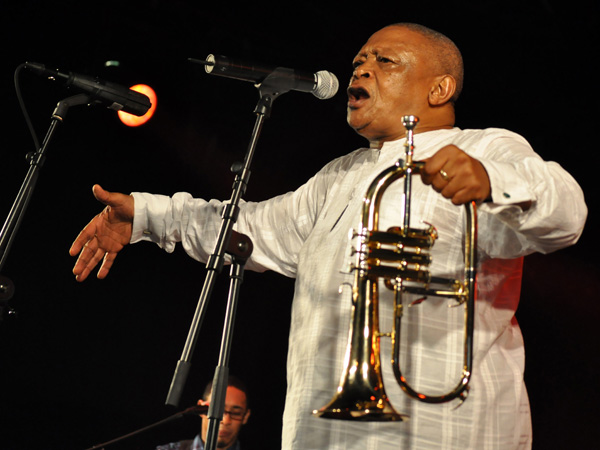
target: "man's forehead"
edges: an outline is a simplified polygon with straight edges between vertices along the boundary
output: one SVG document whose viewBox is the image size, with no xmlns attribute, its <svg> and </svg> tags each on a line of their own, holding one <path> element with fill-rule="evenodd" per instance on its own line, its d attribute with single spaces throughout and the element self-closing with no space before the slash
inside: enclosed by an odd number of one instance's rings
<svg viewBox="0 0 600 450">
<path fill-rule="evenodd" d="M 233 386 L 228 386 L 227 390 L 226 399 L 226 404 L 233 406 L 231 407 L 238 406 L 245 409 L 247 402 L 246 394 L 241 390 Z"/>
<path fill-rule="evenodd" d="M 357 56 L 367 56 L 371 54 L 383 53 L 387 51 L 400 52 L 413 52 L 418 48 L 420 48 L 423 41 L 423 36 L 407 28 L 390 26 L 379 31 L 373 34 L 358 52 Z"/>
<path fill-rule="evenodd" d="M 371 54 L 383 54 L 393 52 L 397 53 L 408 52 L 413 52 L 415 49 L 415 47 L 403 42 L 399 42 L 394 44 L 386 43 L 368 43 L 360 49 L 356 56 L 366 57 Z"/>
</svg>

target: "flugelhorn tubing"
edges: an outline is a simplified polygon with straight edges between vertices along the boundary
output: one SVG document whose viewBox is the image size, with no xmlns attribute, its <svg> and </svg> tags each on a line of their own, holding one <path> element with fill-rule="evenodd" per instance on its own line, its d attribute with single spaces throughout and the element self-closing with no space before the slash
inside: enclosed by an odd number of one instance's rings
<svg viewBox="0 0 600 450">
<path fill-rule="evenodd" d="M 463 367 L 459 381 L 453 390 L 441 395 L 428 395 L 415 391 L 402 374 L 399 363 L 400 351 L 401 321 L 403 306 L 401 302 L 401 296 L 396 295 L 394 307 L 394 327 L 392 333 L 392 366 L 396 380 L 404 392 L 413 398 L 426 403 L 444 403 L 459 398 L 461 402 L 465 400 L 468 393 L 468 387 L 472 372 L 473 350 L 474 318 L 476 283 L 476 277 L 475 264 L 477 227 L 475 202 L 466 205 L 465 267 L 464 278 L 464 283 L 457 286 L 457 289 L 445 292 L 437 291 L 427 288 L 405 288 L 405 291 L 421 295 L 428 295 L 452 297 L 464 305 L 464 316 Z"/>
<path fill-rule="evenodd" d="M 405 179 L 404 212 L 404 219 L 403 230 L 407 233 L 410 227 L 411 202 L 412 194 L 412 175 L 413 171 L 416 167 L 413 162 L 414 146 L 414 130 L 417 125 L 419 120 L 418 117 L 410 115 L 411 116 L 403 116 L 402 121 L 404 126 L 407 131 L 405 146 L 404 179 Z"/>
</svg>

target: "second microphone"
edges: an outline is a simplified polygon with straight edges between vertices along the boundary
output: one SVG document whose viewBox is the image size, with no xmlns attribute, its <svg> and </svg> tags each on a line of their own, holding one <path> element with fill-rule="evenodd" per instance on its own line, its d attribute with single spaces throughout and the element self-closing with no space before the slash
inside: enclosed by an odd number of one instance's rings
<svg viewBox="0 0 600 450">
<path fill-rule="evenodd" d="M 207 56 L 206 61 L 190 60 L 204 64 L 207 73 L 220 76 L 252 82 L 256 84 L 260 84 L 271 74 L 278 68 L 259 64 L 236 60 L 223 56 L 211 54 Z M 305 72 L 289 69 L 282 69 L 281 76 L 289 77 L 290 89 L 302 92 L 307 92 L 311 93 L 320 99 L 328 99 L 332 97 L 336 94 L 339 87 L 339 83 L 337 78 L 333 73 L 326 71 L 320 71 L 316 73 Z"/>
</svg>

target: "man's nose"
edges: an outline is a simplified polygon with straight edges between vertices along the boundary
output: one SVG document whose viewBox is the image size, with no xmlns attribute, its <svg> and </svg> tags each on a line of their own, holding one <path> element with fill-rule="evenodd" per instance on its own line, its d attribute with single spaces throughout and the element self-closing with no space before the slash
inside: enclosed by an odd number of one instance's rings
<svg viewBox="0 0 600 450">
<path fill-rule="evenodd" d="M 356 67 L 353 73 L 354 77 L 358 79 L 362 77 L 367 78 L 371 76 L 373 72 L 373 65 L 367 60 Z"/>
</svg>

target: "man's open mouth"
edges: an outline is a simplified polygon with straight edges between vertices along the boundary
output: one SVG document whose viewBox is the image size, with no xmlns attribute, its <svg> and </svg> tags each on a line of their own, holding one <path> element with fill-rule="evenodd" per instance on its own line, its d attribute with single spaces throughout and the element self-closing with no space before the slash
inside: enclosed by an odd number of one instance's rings
<svg viewBox="0 0 600 450">
<path fill-rule="evenodd" d="M 366 89 L 359 87 L 350 87 L 347 89 L 347 93 L 349 101 L 348 103 L 350 107 L 354 107 L 359 105 L 361 101 L 368 99 L 370 96 Z"/>
</svg>

